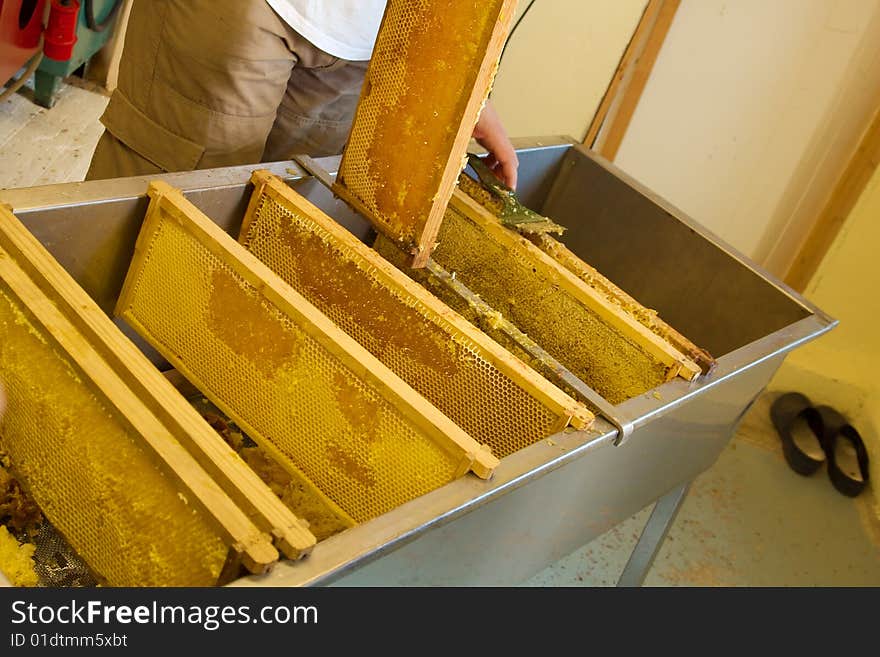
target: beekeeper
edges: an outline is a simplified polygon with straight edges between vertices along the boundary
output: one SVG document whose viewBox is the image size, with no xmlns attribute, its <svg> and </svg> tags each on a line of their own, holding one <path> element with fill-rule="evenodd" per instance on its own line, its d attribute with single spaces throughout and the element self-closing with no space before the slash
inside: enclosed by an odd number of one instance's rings
<svg viewBox="0 0 880 657">
<path fill-rule="evenodd" d="M 298 153 L 319 157 L 342 153 L 385 7 L 385 0 L 134 0 L 127 28 L 118 82 L 101 120 L 106 129 L 93 155 L 86 179 L 100 179 L 285 160 Z M 513 188 L 516 184 L 518 159 L 494 108 L 487 103 L 472 136 L 490 153 L 488 161 L 501 179 Z"/>
</svg>

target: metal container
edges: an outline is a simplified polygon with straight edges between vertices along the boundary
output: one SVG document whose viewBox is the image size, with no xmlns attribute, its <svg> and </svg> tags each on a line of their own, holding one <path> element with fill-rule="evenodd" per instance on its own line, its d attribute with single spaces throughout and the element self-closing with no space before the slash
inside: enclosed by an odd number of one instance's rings
<svg viewBox="0 0 880 657">
<path fill-rule="evenodd" d="M 715 371 L 690 383 L 678 378 L 612 408 L 587 431 L 564 432 L 504 458 L 490 481 L 467 476 L 320 543 L 305 561 L 279 563 L 267 576 L 240 578 L 235 586 L 356 585 L 504 585 L 519 583 L 659 499 L 621 582 L 640 583 L 692 480 L 715 462 L 747 410 L 765 387 L 789 351 L 831 329 L 836 322 L 691 219 L 610 164 L 567 138 L 516 140 L 520 163 L 519 196 L 529 207 L 568 227 L 563 242 L 582 258 L 718 360 Z M 2 191 L 0 197 L 107 313 L 113 311 L 147 206 L 147 182 L 158 177 L 183 190 L 188 199 L 235 237 L 249 200 L 251 166 Z M 370 234 L 368 223 L 292 162 L 279 162 L 261 166 L 278 175 L 362 239 Z M 130 331 L 126 330 L 160 368 L 168 366 Z M 335 173 L 339 158 L 317 160 L 326 169 Z"/>
</svg>

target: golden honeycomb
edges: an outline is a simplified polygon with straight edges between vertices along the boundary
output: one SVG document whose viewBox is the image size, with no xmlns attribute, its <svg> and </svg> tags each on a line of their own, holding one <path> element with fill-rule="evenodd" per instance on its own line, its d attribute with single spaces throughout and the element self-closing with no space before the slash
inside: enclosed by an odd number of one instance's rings
<svg viewBox="0 0 880 657">
<path fill-rule="evenodd" d="M 484 339 L 479 344 L 457 327 L 448 308 L 429 296 L 414 294 L 412 282 L 384 262 L 381 257 L 294 191 L 266 186 L 255 191 L 240 241 L 275 272 L 362 345 L 479 442 L 488 444 L 495 455 L 502 458 L 566 427 L 574 414 L 589 422 L 590 414 L 559 391 L 553 407 L 537 397 L 497 366 L 498 359 L 511 360 L 500 346 Z M 512 373 L 540 381 L 540 376 L 523 368 Z"/>
<path fill-rule="evenodd" d="M 353 341 L 341 343 L 330 321 L 178 194 L 155 192 L 137 247 L 140 255 L 131 266 L 117 311 L 220 409 L 288 471 L 313 483 L 339 511 L 339 515 L 361 523 L 465 474 L 475 456 L 436 441 L 423 418 L 401 408 L 399 400 L 361 359 L 370 356 Z"/>
<path fill-rule="evenodd" d="M 203 416 L 217 432 L 236 452 L 253 471 L 286 506 L 300 518 L 308 523 L 308 528 L 317 541 L 321 541 L 354 525 L 353 521 L 333 504 L 305 477 L 284 468 L 262 448 L 243 434 L 232 424 L 215 412 L 215 407 L 211 406 L 213 410 L 203 411 Z M 192 402 L 196 406 L 203 406 L 211 403 L 203 398 L 197 402 Z"/>
<path fill-rule="evenodd" d="M 33 555 L 36 549 L 35 545 L 31 543 L 19 544 L 18 540 L 10 533 L 5 526 L 0 525 L 0 574 L 4 575 L 13 586 L 32 587 L 38 585 L 39 579 L 34 567 Z"/>
<path fill-rule="evenodd" d="M 535 231 L 521 230 L 521 234 L 587 285 L 596 290 L 618 308 L 700 366 L 702 373 L 707 374 L 715 367 L 715 359 L 705 350 L 697 346 L 658 316 L 657 312 L 641 304 L 566 247 L 563 243 L 545 231 Z M 465 172 L 459 175 L 459 189 L 482 206 L 496 217 L 501 218 L 505 211 L 505 203 Z M 550 225 L 556 226 L 548 219 Z"/>
<path fill-rule="evenodd" d="M 8 398 L 8 409 L 0 426 L 0 447 L 10 455 L 18 480 L 27 482 L 28 492 L 77 553 L 87 561 L 99 581 L 115 586 L 205 586 L 217 583 L 229 549 L 212 520 L 207 517 L 196 500 L 182 492 L 176 478 L 168 475 L 152 452 L 147 451 L 124 417 L 104 399 L 85 375 L 0 277 L 0 373 Z M 0 250 L 0 260 L 8 256 Z"/>
<path fill-rule="evenodd" d="M 665 340 L 676 349 L 700 366 L 701 372 L 706 375 L 714 369 L 716 361 L 708 351 L 699 347 L 663 320 L 655 310 L 645 307 L 588 264 L 579 258 L 561 242 L 547 234 L 527 234 L 527 238 L 545 253 L 553 258 L 582 281 L 598 291 L 654 334 Z"/>
<path fill-rule="evenodd" d="M 381 231 L 407 250 L 433 240 L 433 235 L 422 235 L 430 219 L 439 220 L 462 166 L 468 141 L 494 75 L 501 41 L 512 17 L 513 3 L 508 0 L 467 1 L 457 0 L 389 0 L 373 53 L 338 177 L 339 187 L 360 204 Z"/>
<path fill-rule="evenodd" d="M 441 226 L 437 246 L 432 256 L 435 261 L 533 340 L 579 378 L 610 402 L 617 404 L 654 388 L 668 380 L 668 369 L 627 336 L 621 333 L 563 289 L 547 280 L 541 268 L 523 251 L 501 244 L 463 213 L 449 206 Z M 374 248 L 403 268 L 406 260 L 389 239 L 379 236 Z M 422 270 L 406 269 L 411 276 L 439 293 L 440 283 Z M 462 313 L 468 314 L 467 301 L 445 291 L 443 299 Z"/>
</svg>

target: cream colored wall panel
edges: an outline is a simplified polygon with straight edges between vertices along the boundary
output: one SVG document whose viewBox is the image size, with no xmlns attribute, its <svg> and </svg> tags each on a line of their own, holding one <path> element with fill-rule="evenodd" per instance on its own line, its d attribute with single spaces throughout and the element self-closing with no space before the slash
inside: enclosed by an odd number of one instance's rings
<svg viewBox="0 0 880 657">
<path fill-rule="evenodd" d="M 766 261 L 797 207 L 806 185 L 833 187 L 832 172 L 826 172 L 823 181 L 808 176 L 830 155 L 820 146 L 824 134 L 858 118 L 847 114 L 858 111 L 854 97 L 840 99 L 841 83 L 864 71 L 866 50 L 862 46 L 872 37 L 878 0 L 737 0 L 684 0 L 681 4 L 615 163 L 749 256 L 761 262 Z M 858 84 L 842 89 L 851 94 L 858 94 Z M 847 150 L 846 139 L 838 147 Z"/>
<path fill-rule="evenodd" d="M 537 0 L 512 37 L 502 60 L 491 98 L 511 136 L 567 135 L 582 140 L 601 100 L 647 4 L 647 0 Z M 528 0 L 519 0 L 517 16 L 528 6 Z"/>
</svg>

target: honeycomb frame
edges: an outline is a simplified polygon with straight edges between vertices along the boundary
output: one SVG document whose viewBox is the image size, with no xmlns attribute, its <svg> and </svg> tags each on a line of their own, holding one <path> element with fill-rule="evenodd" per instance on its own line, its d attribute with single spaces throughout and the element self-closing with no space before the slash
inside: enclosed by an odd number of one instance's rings
<svg viewBox="0 0 880 657">
<path fill-rule="evenodd" d="M 507 228 L 482 205 L 457 188 L 449 204 L 449 209 L 476 225 L 491 239 L 531 264 L 548 282 L 571 296 L 606 322 L 622 335 L 634 342 L 667 368 L 668 379 L 678 376 L 687 380 L 693 380 L 703 372 L 700 366 L 663 338 L 649 330 L 634 318 L 631 313 L 623 311 L 618 303 L 586 283 L 526 238 Z"/>
<path fill-rule="evenodd" d="M 376 228 L 412 256 L 412 267 L 424 267 L 430 255 L 447 205 L 465 161 L 468 145 L 496 74 L 500 54 L 514 16 L 516 0 L 389 0 L 366 76 L 347 145 L 344 150 L 334 191 L 372 221 Z"/>
<path fill-rule="evenodd" d="M 559 389 L 395 267 L 276 176 L 266 171 L 255 171 L 250 178 L 254 188 L 239 236 L 239 242 L 426 398 L 477 440 L 488 445 L 500 459 L 570 426 L 586 430 L 596 417 L 584 406 Z"/>
<path fill-rule="evenodd" d="M 616 305 L 653 333 L 666 341 L 685 356 L 698 365 L 703 375 L 711 373 L 717 365 L 715 358 L 707 351 L 699 347 L 660 317 L 657 312 L 644 306 L 590 265 L 577 256 L 560 241 L 547 233 L 534 233 L 525 235 L 532 243 L 589 286 L 600 292 L 612 303 Z"/>
<path fill-rule="evenodd" d="M 563 243 L 547 232 L 539 231 L 520 231 L 523 236 L 590 287 L 596 289 L 610 302 L 659 337 L 665 340 L 700 367 L 702 374 L 709 374 L 717 364 L 713 356 L 707 351 L 699 347 L 660 317 L 656 311 L 647 308 L 570 250 Z M 459 190 L 480 204 L 503 223 L 504 204 L 479 182 L 463 172 L 459 178 Z"/>
<path fill-rule="evenodd" d="M 311 481 L 339 511 L 359 524 L 470 472 L 489 479 L 499 460 L 394 374 L 168 184 L 155 180 L 149 187 L 150 202 L 116 312 L 239 427 L 291 473 Z"/>
<path fill-rule="evenodd" d="M 276 548 L 289 559 L 298 559 L 310 553 L 316 541 L 304 522 L 295 516 L 217 434 L 173 385 L 121 331 L 96 303 L 7 208 L 0 206 L 0 245 L 13 254 L 18 262 L 63 311 L 76 328 L 125 381 L 127 385 L 228 495 L 262 530 L 270 535 Z"/>
<path fill-rule="evenodd" d="M 0 207 L 0 326 L 4 339 L 0 349 L 14 350 L 0 365 L 10 403 L 0 429 L 0 440 L 11 459 L 13 472 L 47 517 L 104 584 L 115 586 L 213 585 L 235 576 L 242 565 L 254 574 L 264 573 L 280 558 L 268 532 L 263 531 L 209 475 L 196 459 L 177 441 L 173 431 L 128 385 L 128 372 L 107 359 L 101 346 L 81 328 L 85 315 L 94 310 L 124 339 L 121 333 L 6 207 Z"/>
<path fill-rule="evenodd" d="M 701 373 L 700 367 L 659 336 L 654 334 L 599 291 L 589 286 L 528 240 L 505 226 L 478 202 L 457 189 L 448 207 L 432 262 L 447 271 L 490 307 L 499 318 L 508 320 L 575 376 L 610 403 L 615 405 L 649 391 L 677 376 L 691 380 Z M 406 268 L 406 255 L 381 234 L 373 245 L 380 253 L 504 345 L 511 347 L 491 325 L 484 312 L 475 313 L 469 300 L 449 290 L 446 283 L 426 270 Z M 546 364 L 525 358 L 534 367 L 543 372 Z"/>
</svg>

